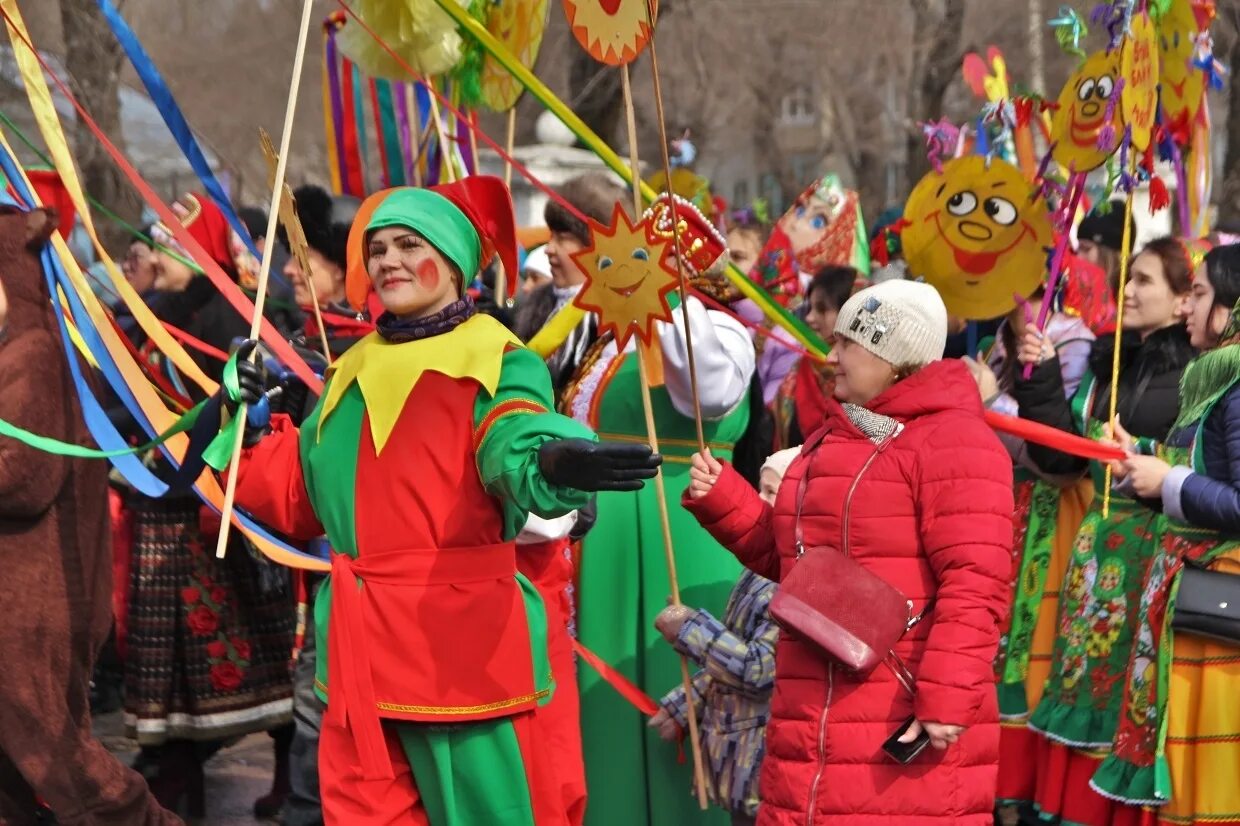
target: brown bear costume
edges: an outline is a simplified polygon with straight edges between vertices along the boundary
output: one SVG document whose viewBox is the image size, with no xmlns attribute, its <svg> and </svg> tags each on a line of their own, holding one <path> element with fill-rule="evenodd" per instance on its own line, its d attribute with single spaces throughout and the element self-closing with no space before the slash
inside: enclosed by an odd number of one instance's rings
<svg viewBox="0 0 1240 826">
<path fill-rule="evenodd" d="M 88 689 L 94 660 L 110 629 L 111 580 L 105 461 L 71 459 L 35 450 L 0 436 L 0 608 L 5 614 L 0 626 L 0 823 L 21 826 L 35 821 L 36 795 L 52 809 L 61 825 L 127 824 L 178 824 L 181 820 L 157 806 L 141 776 L 119 762 L 92 736 Z M 0 418 L 26 430 L 72 443 L 92 445 L 65 361 L 38 256 L 56 224 L 47 211 L 0 210 L 0 285 L 7 298 L 7 318 L 0 321 Z"/>
</svg>

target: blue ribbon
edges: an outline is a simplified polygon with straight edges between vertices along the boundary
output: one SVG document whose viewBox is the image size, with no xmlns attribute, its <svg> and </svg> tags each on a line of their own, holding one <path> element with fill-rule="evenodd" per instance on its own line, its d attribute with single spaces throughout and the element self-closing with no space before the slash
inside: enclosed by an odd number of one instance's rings
<svg viewBox="0 0 1240 826">
<path fill-rule="evenodd" d="M 41 254 L 45 281 L 52 296 L 56 296 L 56 285 L 61 285 L 83 341 L 105 378 L 142 429 L 152 439 L 159 433 L 146 416 L 118 369 L 72 284 L 60 260 L 50 245 L 46 245 Z M 82 371 L 69 335 L 62 307 L 56 300 L 52 303 L 67 361 L 88 429 L 98 445 L 105 450 L 129 447 L 99 402 Z M 109 460 L 134 488 L 145 495 L 156 498 L 169 493 L 170 485 L 159 478 L 135 455 L 112 456 Z M 0 146 L 0 167 L 24 203 L 18 203 L 0 188 L 0 202 L 26 209 L 35 200 L 25 184 L 15 160 Z M 315 554 L 306 552 L 275 535 L 239 509 L 234 511 L 240 523 L 251 533 L 292 554 L 309 559 L 320 559 Z M 159 447 L 175 470 L 180 471 L 180 466 L 165 444 Z M 214 510 L 219 511 L 204 498 L 195 484 L 194 492 Z"/>
<path fill-rule="evenodd" d="M 181 110 L 177 104 L 162 76 L 128 24 L 109 0 L 96 0 L 100 9 L 176 142 L 208 194 L 224 214 L 230 225 L 258 260 L 262 258 L 248 230 L 235 211 L 227 194 L 215 175 Z M 270 275 L 281 287 L 292 289 L 288 281 L 274 268 Z"/>
</svg>

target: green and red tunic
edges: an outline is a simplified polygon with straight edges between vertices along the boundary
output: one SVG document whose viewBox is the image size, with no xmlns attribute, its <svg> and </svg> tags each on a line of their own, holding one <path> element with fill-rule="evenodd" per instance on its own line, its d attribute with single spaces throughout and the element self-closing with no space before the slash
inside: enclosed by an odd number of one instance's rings
<svg viewBox="0 0 1240 826">
<path fill-rule="evenodd" d="M 281 416 L 273 419 L 273 433 L 242 456 L 236 501 L 261 520 L 299 539 L 327 534 L 333 549 L 332 578 L 319 592 L 314 612 L 319 656 L 316 689 L 328 703 L 328 715 L 345 715 L 369 770 L 390 770 L 378 718 L 437 723 L 494 719 L 530 710 L 548 699 L 553 689 L 546 654 L 545 612 L 535 589 L 517 573 L 514 539 L 530 512 L 552 518 L 585 505 L 589 494 L 548 484 L 537 467 L 538 448 L 548 440 L 597 437 L 586 427 L 550 411 L 552 389 L 545 365 L 494 319 L 478 314 L 447 333 L 406 343 L 389 343 L 376 334 L 365 337 L 332 366 L 323 397 L 299 431 Z"/>
</svg>

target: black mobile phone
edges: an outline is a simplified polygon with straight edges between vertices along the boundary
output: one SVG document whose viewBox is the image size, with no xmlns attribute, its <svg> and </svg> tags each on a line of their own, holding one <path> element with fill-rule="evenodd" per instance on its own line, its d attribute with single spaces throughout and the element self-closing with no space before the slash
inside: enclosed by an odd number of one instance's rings
<svg viewBox="0 0 1240 826">
<path fill-rule="evenodd" d="M 912 741 L 907 743 L 897 742 L 904 735 L 915 721 L 916 717 L 910 716 L 883 744 L 882 749 L 886 754 L 897 762 L 903 764 L 908 764 L 929 745 L 930 741 L 928 734 L 923 728 L 919 735 Z"/>
</svg>

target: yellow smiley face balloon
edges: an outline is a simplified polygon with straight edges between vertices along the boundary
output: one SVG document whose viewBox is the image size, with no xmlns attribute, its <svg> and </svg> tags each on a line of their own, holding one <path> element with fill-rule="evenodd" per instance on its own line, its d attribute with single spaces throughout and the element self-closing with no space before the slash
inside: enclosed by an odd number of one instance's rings
<svg viewBox="0 0 1240 826">
<path fill-rule="evenodd" d="M 1203 71 L 1192 66 L 1195 45 L 1193 40 L 1199 33 L 1199 27 L 1190 0 L 1173 0 L 1167 13 L 1159 20 L 1157 25 L 1161 70 L 1161 105 L 1170 124 L 1189 124 L 1195 119 L 1203 98 L 1205 79 Z"/>
<path fill-rule="evenodd" d="M 1045 280 L 1047 251 L 1054 241 L 1047 205 L 1017 168 L 1004 160 L 969 155 L 945 163 L 941 172 L 930 171 L 915 187 L 906 205 L 901 241 L 910 272 L 936 287 L 950 314 L 972 320 L 994 319 L 1016 307 L 1015 294 L 1027 298 Z"/>
<path fill-rule="evenodd" d="M 1110 53 L 1098 52 L 1090 56 L 1078 70 L 1067 81 L 1061 92 L 1052 124 L 1052 134 L 1055 144 L 1052 156 L 1056 162 L 1077 172 L 1086 172 L 1101 166 L 1118 146 L 1124 130 L 1121 106 L 1114 106 L 1110 121 L 1114 137 L 1109 147 L 1105 149 L 1099 148 L 1099 136 L 1107 121 L 1108 104 L 1120 75 L 1120 50 Z"/>
</svg>

